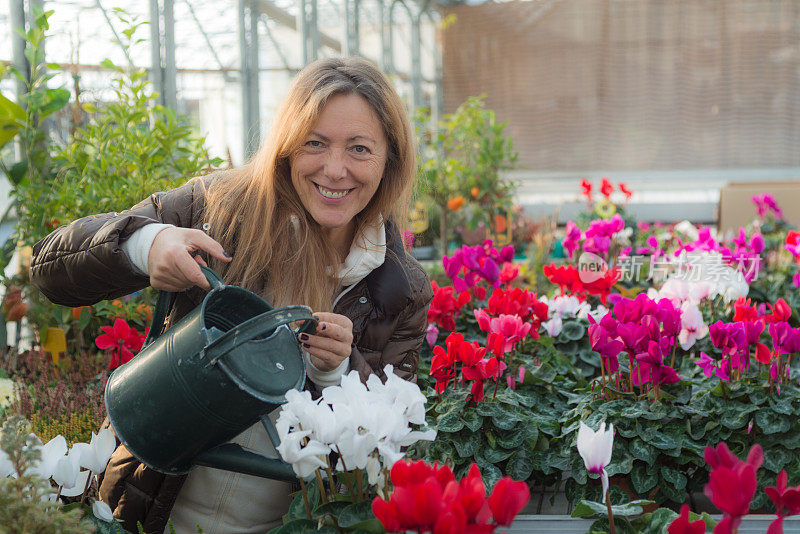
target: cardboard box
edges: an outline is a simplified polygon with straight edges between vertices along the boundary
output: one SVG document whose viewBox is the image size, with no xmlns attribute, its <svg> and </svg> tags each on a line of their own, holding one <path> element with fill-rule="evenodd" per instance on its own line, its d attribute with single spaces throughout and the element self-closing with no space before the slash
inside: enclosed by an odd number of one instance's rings
<svg viewBox="0 0 800 534">
<path fill-rule="evenodd" d="M 795 181 L 783 182 L 748 182 L 732 183 L 720 189 L 720 199 L 718 209 L 718 227 L 723 233 L 734 232 L 757 217 L 756 205 L 751 200 L 754 195 L 769 193 L 773 195 L 786 220 L 800 228 L 800 179 Z"/>
</svg>

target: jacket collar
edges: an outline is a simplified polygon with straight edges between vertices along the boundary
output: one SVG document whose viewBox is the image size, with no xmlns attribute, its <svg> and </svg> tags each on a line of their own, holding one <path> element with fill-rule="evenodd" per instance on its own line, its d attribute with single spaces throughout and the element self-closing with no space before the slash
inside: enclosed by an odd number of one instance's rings
<svg viewBox="0 0 800 534">
<path fill-rule="evenodd" d="M 408 256 L 400 233 L 393 221 L 386 221 L 385 225 L 386 235 L 386 255 L 383 264 L 372 271 L 365 279 L 371 297 L 376 308 L 385 315 L 397 315 L 410 304 L 413 299 L 412 287 L 410 281 L 408 267 Z"/>
</svg>

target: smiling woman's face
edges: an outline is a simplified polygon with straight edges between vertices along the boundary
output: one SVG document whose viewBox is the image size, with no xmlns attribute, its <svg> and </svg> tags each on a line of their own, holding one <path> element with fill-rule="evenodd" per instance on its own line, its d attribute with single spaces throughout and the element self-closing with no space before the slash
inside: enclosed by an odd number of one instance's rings
<svg viewBox="0 0 800 534">
<path fill-rule="evenodd" d="M 329 99 L 303 145 L 290 159 L 292 183 L 305 208 L 319 225 L 330 231 L 331 237 L 335 239 L 347 236 L 352 229 L 353 218 L 366 207 L 379 186 L 387 158 L 387 140 L 376 114 L 364 98 L 356 94 L 339 94 Z"/>
</svg>

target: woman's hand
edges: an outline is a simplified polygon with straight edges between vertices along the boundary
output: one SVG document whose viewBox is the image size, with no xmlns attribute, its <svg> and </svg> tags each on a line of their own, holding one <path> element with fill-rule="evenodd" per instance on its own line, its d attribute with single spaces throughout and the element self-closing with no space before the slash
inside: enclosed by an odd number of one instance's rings
<svg viewBox="0 0 800 534">
<path fill-rule="evenodd" d="M 177 227 L 169 227 L 159 232 L 152 243 L 148 256 L 148 270 L 150 277 L 151 286 L 157 289 L 173 292 L 184 290 L 196 285 L 207 290 L 211 288 L 199 265 L 207 266 L 204 260 L 198 255 L 193 255 L 196 251 L 203 250 L 219 260 L 226 262 L 231 261 L 231 257 L 225 252 L 220 244 L 201 230 Z"/>
<path fill-rule="evenodd" d="M 305 349 L 310 354 L 312 364 L 321 371 L 330 371 L 338 367 L 351 353 L 351 347 L 353 340 L 352 323 L 350 319 L 342 315 L 324 312 L 318 312 L 313 315 L 319 320 L 315 334 L 304 333 L 299 335 L 299 339 Z"/>
</svg>

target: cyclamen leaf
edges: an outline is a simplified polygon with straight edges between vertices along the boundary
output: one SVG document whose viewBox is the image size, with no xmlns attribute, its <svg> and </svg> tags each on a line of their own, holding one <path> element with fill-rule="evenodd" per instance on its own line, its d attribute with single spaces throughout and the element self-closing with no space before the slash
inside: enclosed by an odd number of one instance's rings
<svg viewBox="0 0 800 534">
<path fill-rule="evenodd" d="M 636 463 L 633 468 L 630 475 L 634 491 L 640 495 L 645 495 L 655 487 L 658 481 L 658 477 L 657 473 L 648 473 L 646 464 Z"/>
<path fill-rule="evenodd" d="M 532 450 L 525 448 L 521 448 L 514 453 L 509 460 L 506 466 L 507 474 L 515 480 L 522 481 L 527 480 L 532 474 L 534 467 L 534 456 Z"/>
<path fill-rule="evenodd" d="M 677 470 L 671 467 L 665 465 L 661 467 L 661 475 L 666 481 L 677 489 L 682 489 L 686 488 L 687 480 L 686 476 Z"/>
<path fill-rule="evenodd" d="M 485 447 L 479 451 L 479 454 L 488 462 L 492 464 L 496 464 L 501 462 L 509 458 L 514 452 L 495 448 Z"/>
<path fill-rule="evenodd" d="M 464 422 L 456 411 L 452 411 L 439 417 L 435 427 L 442 432 L 454 433 L 460 431 L 464 426 Z"/>
<path fill-rule="evenodd" d="M 374 519 L 371 507 L 371 500 L 366 500 L 361 502 L 349 505 L 339 514 L 338 523 L 341 528 L 350 528 L 369 519 Z"/>
<path fill-rule="evenodd" d="M 479 415 L 474 409 L 469 409 L 462 412 L 462 418 L 465 424 L 472 432 L 476 432 L 480 429 L 483 424 L 483 417 Z"/>
<path fill-rule="evenodd" d="M 459 456 L 463 458 L 472 457 L 481 445 L 481 434 L 473 432 L 462 432 L 453 436 L 453 443 Z"/>
<path fill-rule="evenodd" d="M 765 434 L 771 434 L 788 431 L 791 426 L 790 421 L 786 417 L 776 413 L 768 408 L 763 408 L 755 413 L 755 420 L 759 427 L 763 430 Z"/>
<path fill-rule="evenodd" d="M 658 453 L 655 449 L 644 442 L 640 439 L 635 439 L 630 442 L 629 449 L 634 458 L 641 460 L 648 464 L 653 463 L 656 458 Z"/>
<path fill-rule="evenodd" d="M 604 517 L 608 517 L 608 512 L 607 505 L 599 502 L 585 500 L 581 500 L 575 507 L 570 517 L 581 518 L 585 518 L 598 515 Z M 624 517 L 628 517 L 641 514 L 643 510 L 642 506 L 651 504 L 655 504 L 652 500 L 640 499 L 621 505 L 612 505 L 611 509 L 614 516 Z"/>
</svg>

